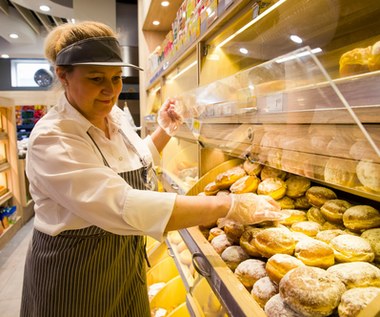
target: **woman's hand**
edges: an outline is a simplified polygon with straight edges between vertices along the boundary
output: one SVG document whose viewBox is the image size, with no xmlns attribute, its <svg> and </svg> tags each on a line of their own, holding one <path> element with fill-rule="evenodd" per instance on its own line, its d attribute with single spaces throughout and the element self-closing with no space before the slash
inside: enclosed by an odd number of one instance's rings
<svg viewBox="0 0 380 317">
<path fill-rule="evenodd" d="M 173 136 L 175 135 L 177 131 L 179 126 L 181 125 L 183 121 L 182 117 L 178 111 L 177 102 L 175 99 L 167 99 L 163 104 L 158 112 L 158 116 L 157 121 L 159 125 L 168 135 Z"/>
</svg>

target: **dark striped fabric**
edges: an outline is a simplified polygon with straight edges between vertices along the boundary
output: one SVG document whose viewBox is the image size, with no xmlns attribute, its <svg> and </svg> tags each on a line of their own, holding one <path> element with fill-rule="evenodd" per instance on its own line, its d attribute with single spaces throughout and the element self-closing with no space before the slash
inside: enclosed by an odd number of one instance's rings
<svg viewBox="0 0 380 317">
<path fill-rule="evenodd" d="M 25 267 L 21 309 L 20 317 L 149 317 L 150 313 L 145 274 L 145 253 L 144 238 L 140 236 L 120 236 L 105 231 L 98 227 L 93 226 L 83 229 L 66 231 L 55 237 L 34 230 L 33 237 L 28 252 Z M 142 175 L 146 172 L 142 169 L 119 174 L 133 187 L 139 189 L 145 189 Z"/>
</svg>

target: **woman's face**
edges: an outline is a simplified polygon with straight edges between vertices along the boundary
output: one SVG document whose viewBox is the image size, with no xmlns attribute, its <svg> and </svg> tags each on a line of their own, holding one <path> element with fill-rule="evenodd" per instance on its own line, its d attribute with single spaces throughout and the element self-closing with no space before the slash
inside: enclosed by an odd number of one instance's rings
<svg viewBox="0 0 380 317">
<path fill-rule="evenodd" d="M 65 87 L 66 92 L 66 96 L 71 105 L 75 107 L 79 111 L 91 122 L 94 123 L 101 122 L 107 115 L 115 104 L 122 89 L 122 72 L 121 67 L 84 65 L 78 65 L 73 68 L 73 71 L 60 75 L 58 74 Z"/>
</svg>

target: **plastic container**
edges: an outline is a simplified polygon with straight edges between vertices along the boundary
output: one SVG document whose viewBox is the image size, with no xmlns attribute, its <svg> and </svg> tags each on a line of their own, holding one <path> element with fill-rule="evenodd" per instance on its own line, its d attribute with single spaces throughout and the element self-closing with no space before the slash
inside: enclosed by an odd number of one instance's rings
<svg viewBox="0 0 380 317">
<path fill-rule="evenodd" d="M 154 266 L 150 268 L 147 272 L 147 284 L 148 286 L 156 283 L 163 282 L 167 283 L 169 281 L 175 277 L 179 275 L 179 273 L 176 267 L 175 262 L 173 258 L 168 256 L 169 257 L 167 257 L 163 259 Z"/>
</svg>

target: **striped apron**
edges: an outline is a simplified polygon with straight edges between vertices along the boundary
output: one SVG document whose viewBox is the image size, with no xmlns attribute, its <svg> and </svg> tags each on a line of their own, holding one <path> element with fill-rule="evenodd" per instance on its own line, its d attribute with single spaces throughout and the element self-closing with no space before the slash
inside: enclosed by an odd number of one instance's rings
<svg viewBox="0 0 380 317">
<path fill-rule="evenodd" d="M 24 274 L 24 281 L 20 317 L 26 317 L 150 317 L 150 311 L 146 281 L 146 255 L 144 237 L 140 236 L 124 236 L 113 234 L 95 226 L 82 229 L 65 231 L 57 236 L 50 236 L 35 229 L 27 255 Z M 148 168 L 144 167 L 136 170 L 118 174 L 135 189 L 146 189 L 145 179 Z M 107 162 L 102 154 L 104 162 L 108 166 Z"/>
</svg>

